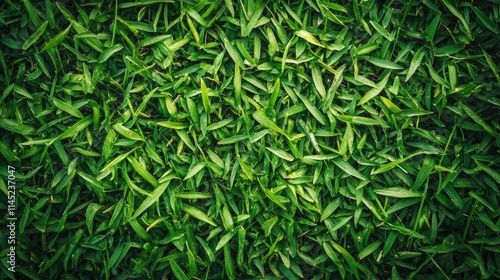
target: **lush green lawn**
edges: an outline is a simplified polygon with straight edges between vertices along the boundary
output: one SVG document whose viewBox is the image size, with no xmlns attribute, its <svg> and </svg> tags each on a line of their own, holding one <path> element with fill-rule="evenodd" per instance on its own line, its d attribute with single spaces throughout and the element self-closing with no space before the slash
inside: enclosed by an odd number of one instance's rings
<svg viewBox="0 0 500 280">
<path fill-rule="evenodd" d="M 4 1 L 0 6 L 0 175 L 2 228 L 0 278 L 63 279 L 256 279 L 487 279 L 500 278 L 500 209 L 499 204 L 500 166 L 500 1 L 486 1 L 387 1 L 361 0 L 339 1 L 313 0 L 269 1 L 152 0 L 136 1 Z M 7 240 L 15 240 L 15 273 L 9 272 L 12 246 Z M 11 217 L 16 217 L 14 229 L 6 227 Z"/>
</svg>

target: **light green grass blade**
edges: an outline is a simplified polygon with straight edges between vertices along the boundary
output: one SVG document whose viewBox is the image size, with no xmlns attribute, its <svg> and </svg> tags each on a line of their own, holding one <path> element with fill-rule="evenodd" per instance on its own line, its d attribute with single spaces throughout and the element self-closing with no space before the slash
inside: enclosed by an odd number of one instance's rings
<svg viewBox="0 0 500 280">
<path fill-rule="evenodd" d="M 199 220 L 209 224 L 213 226 L 217 226 L 213 220 L 207 215 L 196 207 L 184 204 L 181 206 L 182 210 L 189 214 L 191 216 Z"/>
<path fill-rule="evenodd" d="M 169 185 L 170 181 L 166 181 L 166 182 L 160 184 L 152 191 L 150 196 L 146 197 L 135 211 L 131 219 L 135 219 L 138 217 L 152 205 L 159 200 L 160 196 L 164 193 L 166 189 Z"/>
</svg>

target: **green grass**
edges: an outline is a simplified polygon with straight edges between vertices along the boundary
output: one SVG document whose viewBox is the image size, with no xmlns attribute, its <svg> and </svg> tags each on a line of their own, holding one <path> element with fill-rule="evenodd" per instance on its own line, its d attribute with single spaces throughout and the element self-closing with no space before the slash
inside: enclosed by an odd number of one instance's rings
<svg viewBox="0 0 500 280">
<path fill-rule="evenodd" d="M 168 1 L 7 1 L 0 4 L 0 89 L 1 215 L 7 219 L 8 165 L 16 167 L 16 274 L 7 271 L 8 233 L 5 221 L 0 231 L 2 279 L 130 279 L 488 279 L 500 278 L 500 75 L 500 4 L 497 0 L 468 2 L 453 0 L 431 1 L 339 1 L 308 0 L 286 1 Z"/>
</svg>

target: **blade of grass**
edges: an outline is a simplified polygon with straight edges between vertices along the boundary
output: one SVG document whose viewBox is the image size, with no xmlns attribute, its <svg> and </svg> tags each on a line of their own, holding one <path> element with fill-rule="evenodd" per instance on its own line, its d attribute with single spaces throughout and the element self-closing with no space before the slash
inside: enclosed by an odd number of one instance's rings
<svg viewBox="0 0 500 280">
<path fill-rule="evenodd" d="M 159 200 L 160 196 L 164 193 L 166 189 L 169 185 L 170 181 L 166 181 L 158 185 L 151 193 L 151 195 L 146 197 L 139 206 L 131 218 L 132 221 L 138 217 L 153 204 Z"/>
<path fill-rule="evenodd" d="M 66 29 L 62 31 L 53 38 L 48 42 L 46 44 L 42 49 L 40 52 L 41 53 L 48 50 L 53 48 L 62 43 L 62 42 L 67 36 L 72 26 L 72 24 L 70 24 Z"/>
<path fill-rule="evenodd" d="M 217 226 L 217 224 L 206 214 L 204 212 L 193 206 L 185 204 L 183 204 L 180 208 L 191 216 L 199 220 L 209 224 L 213 226 Z"/>
</svg>

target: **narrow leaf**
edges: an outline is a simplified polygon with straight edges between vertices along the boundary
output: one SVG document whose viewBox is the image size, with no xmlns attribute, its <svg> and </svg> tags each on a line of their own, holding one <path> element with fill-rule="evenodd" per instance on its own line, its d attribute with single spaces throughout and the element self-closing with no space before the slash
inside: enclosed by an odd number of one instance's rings
<svg viewBox="0 0 500 280">
<path fill-rule="evenodd" d="M 193 217 L 199 220 L 209 224 L 213 226 L 217 226 L 213 220 L 207 215 L 196 207 L 185 204 L 184 203 L 181 207 L 181 209 Z"/>
<path fill-rule="evenodd" d="M 384 196 L 399 198 L 422 197 L 422 193 L 414 191 L 399 187 L 391 187 L 393 188 L 378 189 L 373 191 L 377 194 Z"/>
<path fill-rule="evenodd" d="M 258 110 L 252 114 L 255 120 L 265 127 L 270 129 L 281 134 L 286 137 L 289 138 L 289 136 L 280 128 L 273 122 L 270 120 L 268 118 L 262 111 Z"/>
<path fill-rule="evenodd" d="M 363 181 L 367 181 L 368 179 L 362 174 L 353 167 L 347 162 L 342 159 L 338 158 L 334 158 L 333 161 L 335 165 L 336 165 L 341 169 L 350 175 L 360 179 Z"/>
<path fill-rule="evenodd" d="M 325 46 L 320 43 L 312 34 L 305 30 L 298 30 L 300 31 L 296 31 L 295 34 L 296 35 L 299 37 L 300 37 L 310 43 L 324 48 Z"/>
<path fill-rule="evenodd" d="M 211 113 L 210 112 L 210 101 L 208 93 L 208 89 L 203 79 L 204 78 L 200 78 L 201 89 L 202 101 L 204 107 L 207 114 Z"/>
<path fill-rule="evenodd" d="M 150 196 L 147 196 L 137 209 L 131 219 L 135 219 L 139 216 L 153 204 L 157 201 L 158 201 L 160 197 L 164 192 L 168 186 L 170 182 L 170 180 L 168 180 L 159 185 L 159 186 L 152 191 Z"/>
<path fill-rule="evenodd" d="M 36 31 L 25 41 L 22 47 L 23 50 L 27 50 L 29 47 L 37 42 L 39 38 L 43 35 L 48 24 L 48 21 L 46 21 L 41 25 L 40 25 Z"/>
<path fill-rule="evenodd" d="M 67 28 L 58 34 L 48 42 L 40 52 L 43 52 L 56 46 L 60 44 L 66 37 L 68 35 L 72 25 L 71 23 Z"/>
<path fill-rule="evenodd" d="M 119 123 L 115 123 L 117 124 L 113 125 L 113 129 L 122 135 L 129 139 L 139 141 L 144 141 L 144 140 L 140 135 L 135 132 L 131 130 Z"/>
<path fill-rule="evenodd" d="M 365 103 L 379 94 L 385 88 L 385 84 L 386 85 L 390 75 L 388 73 L 378 84 L 377 82 L 377 87 L 375 88 L 370 89 L 361 99 L 358 104 L 359 105 L 361 105 Z"/>
<path fill-rule="evenodd" d="M 31 126 L 24 124 L 18 123 L 17 121 L 4 118 L 0 118 L 0 127 L 7 130 L 12 132 L 15 133 L 23 135 L 28 135 L 32 134 L 35 130 L 35 128 Z"/>
</svg>

